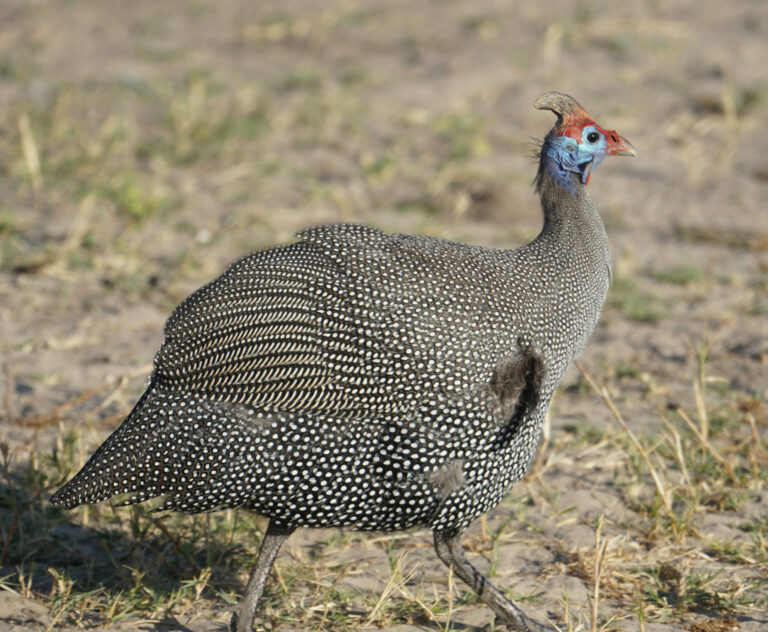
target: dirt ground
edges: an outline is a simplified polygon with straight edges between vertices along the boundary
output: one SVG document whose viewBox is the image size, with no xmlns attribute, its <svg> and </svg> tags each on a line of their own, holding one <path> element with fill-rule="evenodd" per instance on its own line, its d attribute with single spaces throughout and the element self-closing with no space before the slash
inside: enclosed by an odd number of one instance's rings
<svg viewBox="0 0 768 632">
<path fill-rule="evenodd" d="M 533 616 L 565 630 L 746 631 L 768 630 L 766 458 L 768 369 L 768 3 L 757 0 L 550 1 L 519 3 L 497 0 L 200 2 L 3 0 L 0 9 L 0 357 L 2 364 L 0 422 L 5 478 L 0 483 L 0 628 L 16 631 L 89 627 L 107 630 L 224 630 L 227 618 L 215 589 L 174 604 L 165 589 L 163 607 L 141 606 L 117 618 L 114 604 L 135 589 L 129 580 L 76 606 L 68 606 L 85 584 L 63 584 L 71 555 L 104 556 L 98 514 L 53 514 L 43 504 L 59 481 L 49 474 L 24 506 L 51 526 L 59 544 L 19 522 L 18 491 L 47 466 L 68 432 L 77 432 L 77 466 L 119 422 L 142 390 L 172 307 L 241 254 L 289 239 L 300 227 L 354 220 L 390 231 L 422 233 L 496 247 L 515 247 L 536 235 L 542 218 L 532 188 L 532 149 L 554 121 L 531 106 L 536 97 L 552 88 L 574 95 L 599 122 L 632 140 L 638 159 L 608 159 L 593 176 L 589 189 L 606 223 L 613 253 L 614 282 L 601 322 L 580 361 L 585 373 L 607 389 L 602 398 L 572 366 L 550 409 L 550 432 L 532 474 L 466 538 L 471 556 Z M 430 548 L 430 534 L 365 535 L 306 530 L 294 535 L 277 561 L 280 569 L 310 568 L 316 580 L 297 580 L 258 620 L 264 630 L 481 630 L 491 613 L 456 586 Z M 702 472 L 685 471 L 673 448 L 675 431 L 682 437 L 681 454 L 701 448 L 683 421 L 683 414 L 713 429 L 695 459 Z M 592 619 L 595 565 L 606 542 L 598 615 Z M 612 404 L 651 454 L 647 463 L 615 419 Z M 676 497 L 667 516 L 652 467 Z M 334 585 L 333 563 L 350 562 L 349 571 Z M 343 586 L 348 598 L 327 595 Z"/>
</svg>

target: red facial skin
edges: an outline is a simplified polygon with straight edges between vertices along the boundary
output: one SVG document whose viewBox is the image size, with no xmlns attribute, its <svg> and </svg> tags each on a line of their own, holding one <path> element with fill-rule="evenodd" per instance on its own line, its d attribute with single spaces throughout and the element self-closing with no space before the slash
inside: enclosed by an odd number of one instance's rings
<svg viewBox="0 0 768 632">
<path fill-rule="evenodd" d="M 581 133 L 584 127 L 592 125 L 597 126 L 585 110 L 581 109 L 565 115 L 552 132 L 560 136 L 567 136 L 581 143 Z"/>
<path fill-rule="evenodd" d="M 560 124 L 552 131 L 559 136 L 567 136 L 573 139 L 581 145 L 582 130 L 588 126 L 593 126 L 605 136 L 605 151 L 606 155 L 616 155 L 637 156 L 636 150 L 628 140 L 621 136 L 614 130 L 607 130 L 598 125 L 582 108 L 564 117 Z"/>
</svg>

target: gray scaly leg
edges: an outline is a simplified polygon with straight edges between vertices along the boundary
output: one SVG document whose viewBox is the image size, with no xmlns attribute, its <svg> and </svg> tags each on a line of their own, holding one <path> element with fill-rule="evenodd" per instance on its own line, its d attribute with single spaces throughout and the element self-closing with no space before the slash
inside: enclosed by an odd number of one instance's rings
<svg viewBox="0 0 768 632">
<path fill-rule="evenodd" d="M 230 632 L 252 632 L 256 609 L 275 558 L 281 546 L 295 529 L 277 525 L 274 521 L 270 521 L 265 535 L 262 541 L 256 561 L 245 590 L 243 597 L 234 610 L 230 625 Z"/>
<path fill-rule="evenodd" d="M 454 573 L 476 593 L 490 608 L 496 614 L 496 622 L 518 632 L 532 632 L 528 624 L 528 619 L 519 608 L 508 599 L 476 569 L 472 565 L 466 558 L 457 534 L 447 534 L 434 531 L 434 544 L 437 555 L 445 564 L 453 569 Z"/>
</svg>

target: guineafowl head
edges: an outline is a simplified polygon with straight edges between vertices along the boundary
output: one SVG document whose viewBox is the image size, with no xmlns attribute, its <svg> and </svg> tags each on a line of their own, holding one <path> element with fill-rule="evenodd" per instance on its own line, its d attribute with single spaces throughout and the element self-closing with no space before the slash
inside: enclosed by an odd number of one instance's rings
<svg viewBox="0 0 768 632">
<path fill-rule="evenodd" d="M 586 185 L 592 173 L 607 155 L 618 155 L 635 156 L 636 152 L 631 143 L 613 130 L 607 130 L 597 124 L 577 101 L 568 95 L 557 92 L 548 92 L 537 99 L 534 103 L 534 107 L 541 110 L 552 110 L 557 116 L 557 122 L 545 139 L 541 151 L 542 168 L 546 169 L 553 178 L 567 189 L 573 191 L 573 174 L 577 175 L 582 184 Z"/>
</svg>

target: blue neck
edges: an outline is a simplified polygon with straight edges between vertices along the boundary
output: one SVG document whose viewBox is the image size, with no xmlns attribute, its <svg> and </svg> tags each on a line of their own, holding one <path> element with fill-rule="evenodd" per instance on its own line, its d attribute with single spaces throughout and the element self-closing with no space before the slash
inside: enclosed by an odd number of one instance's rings
<svg viewBox="0 0 768 632">
<path fill-rule="evenodd" d="M 584 143 L 578 143 L 570 137 L 557 135 L 550 132 L 546 137 L 542 147 L 540 161 L 540 177 L 545 174 L 567 191 L 575 194 L 574 181 L 574 175 L 578 176 L 578 181 L 585 185 L 590 172 L 598 166 L 604 157 L 601 153 L 594 153 L 588 149 Z"/>
</svg>

